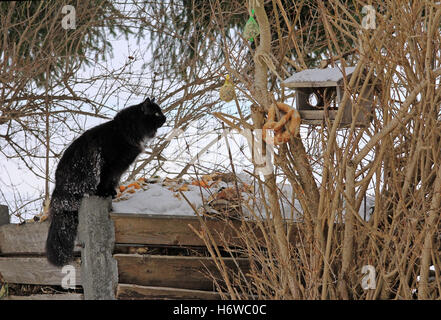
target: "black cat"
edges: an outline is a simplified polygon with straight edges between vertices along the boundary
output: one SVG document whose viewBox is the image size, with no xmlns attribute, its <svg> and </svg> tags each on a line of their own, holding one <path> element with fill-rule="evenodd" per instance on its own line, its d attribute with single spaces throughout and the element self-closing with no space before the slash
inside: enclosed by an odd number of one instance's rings
<svg viewBox="0 0 441 320">
<path fill-rule="evenodd" d="M 57 266 L 62 266 L 68 263 L 73 257 L 74 242 L 77 234 L 78 218 L 78 211 L 82 198 L 86 195 L 95 195 L 103 197 L 115 196 L 120 177 L 135 159 L 144 149 L 144 141 L 148 138 L 153 138 L 158 128 L 162 126 L 166 119 L 158 105 L 148 98 L 143 103 L 123 109 L 110 121 L 87 130 L 66 149 L 57 167 L 55 175 L 55 188 L 52 194 L 49 211 L 49 217 L 51 221 L 46 244 L 46 254 L 49 262 Z"/>
</svg>

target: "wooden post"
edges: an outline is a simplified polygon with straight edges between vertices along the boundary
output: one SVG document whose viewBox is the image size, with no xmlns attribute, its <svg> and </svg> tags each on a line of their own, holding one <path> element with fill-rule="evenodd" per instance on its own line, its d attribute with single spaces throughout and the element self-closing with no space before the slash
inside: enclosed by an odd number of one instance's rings
<svg viewBox="0 0 441 320">
<path fill-rule="evenodd" d="M 114 300 L 118 281 L 118 274 L 117 263 L 112 254 L 115 242 L 114 225 L 109 215 L 111 207 L 111 199 L 94 196 L 84 198 L 79 211 L 79 218 L 78 237 L 79 241 L 82 246 L 81 253 L 81 274 L 85 300 Z"/>
<path fill-rule="evenodd" d="M 10 223 L 10 219 L 8 209 L 8 207 L 4 205 L 0 205 L 0 226 L 3 225 L 9 224 Z"/>
</svg>

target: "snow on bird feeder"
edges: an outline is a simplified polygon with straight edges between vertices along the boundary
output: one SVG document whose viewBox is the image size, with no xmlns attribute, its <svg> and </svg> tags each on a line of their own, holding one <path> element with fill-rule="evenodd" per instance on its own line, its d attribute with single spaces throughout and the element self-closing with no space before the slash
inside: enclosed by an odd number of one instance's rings
<svg viewBox="0 0 441 320">
<path fill-rule="evenodd" d="M 303 123 L 313 125 L 321 125 L 327 116 L 331 121 L 335 119 L 338 109 L 343 107 L 344 111 L 342 119 L 340 123 L 340 127 L 350 126 L 354 115 L 356 115 L 355 124 L 358 127 L 367 126 L 370 122 L 372 110 L 373 90 L 373 86 L 368 85 L 362 94 L 358 92 L 353 93 L 344 106 L 340 105 L 345 89 L 344 76 L 340 67 L 333 68 L 319 69 L 307 69 L 294 74 L 290 77 L 282 82 L 282 87 L 291 88 L 296 89 L 296 108 L 299 112 Z M 346 82 L 347 84 L 356 67 L 345 67 Z M 359 111 L 357 115 L 354 106 L 359 106 Z M 354 96 L 355 98 L 358 103 L 354 103 Z"/>
</svg>

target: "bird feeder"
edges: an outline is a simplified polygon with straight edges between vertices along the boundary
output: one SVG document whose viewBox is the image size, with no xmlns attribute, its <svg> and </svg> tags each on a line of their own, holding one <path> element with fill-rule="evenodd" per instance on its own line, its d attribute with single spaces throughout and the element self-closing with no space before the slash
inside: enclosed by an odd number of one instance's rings
<svg viewBox="0 0 441 320">
<path fill-rule="evenodd" d="M 351 95 L 344 107 L 341 103 L 345 88 L 344 76 L 341 68 L 335 67 L 334 68 L 318 69 L 308 69 L 294 74 L 290 77 L 282 82 L 282 87 L 295 89 L 296 93 L 296 109 L 299 111 L 303 124 L 317 125 L 321 125 L 327 117 L 330 121 L 335 120 L 339 108 L 344 108 L 343 115 L 340 123 L 340 127 L 350 126 L 352 122 L 353 117 L 355 117 L 355 126 L 360 127 L 367 126 L 371 120 L 373 95 L 373 86 L 369 85 L 365 87 L 363 93 L 351 91 Z M 355 70 L 355 67 L 345 67 L 346 83 L 348 83 L 352 74 Z"/>
</svg>

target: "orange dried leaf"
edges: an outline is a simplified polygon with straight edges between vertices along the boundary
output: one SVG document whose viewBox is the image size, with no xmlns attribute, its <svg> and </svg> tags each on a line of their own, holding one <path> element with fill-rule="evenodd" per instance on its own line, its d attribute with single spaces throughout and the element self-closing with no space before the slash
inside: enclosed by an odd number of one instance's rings
<svg viewBox="0 0 441 320">
<path fill-rule="evenodd" d="M 179 188 L 178 187 L 178 191 L 188 191 L 189 190 L 188 185 L 189 184 L 185 184 Z"/>
<path fill-rule="evenodd" d="M 203 180 L 194 180 L 192 183 L 192 185 L 199 186 L 205 188 L 209 188 L 209 185 Z"/>
<path fill-rule="evenodd" d="M 138 182 L 135 182 L 130 184 L 126 187 L 128 188 L 133 187 L 136 189 L 140 189 L 141 188 Z"/>
</svg>

